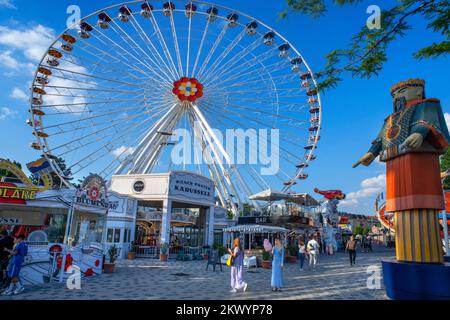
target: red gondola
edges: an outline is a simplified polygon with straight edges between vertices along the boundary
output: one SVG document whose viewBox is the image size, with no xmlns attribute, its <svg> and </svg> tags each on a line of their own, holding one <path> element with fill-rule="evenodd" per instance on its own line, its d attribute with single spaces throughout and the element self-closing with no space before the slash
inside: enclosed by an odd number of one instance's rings
<svg viewBox="0 0 450 320">
<path fill-rule="evenodd" d="M 33 87 L 33 92 L 40 95 L 45 95 L 46 93 L 47 92 L 43 89 L 37 87 Z"/>
<path fill-rule="evenodd" d="M 68 34 L 64 34 L 62 37 L 63 40 L 69 44 L 73 44 L 76 43 L 76 38 Z"/>
<path fill-rule="evenodd" d="M 298 165 L 297 164 L 296 168 L 301 169 L 302 168 L 306 168 L 310 166 L 306 163 L 303 163 Z"/>
<path fill-rule="evenodd" d="M 46 113 L 42 111 L 42 110 L 34 108 L 33 108 L 29 110 L 29 114 L 30 113 L 34 115 L 40 116 L 44 116 L 45 114 Z"/>
<path fill-rule="evenodd" d="M 320 111 L 320 107 L 313 107 L 311 108 L 310 109 L 310 113 L 314 114 L 319 112 Z"/>
</svg>

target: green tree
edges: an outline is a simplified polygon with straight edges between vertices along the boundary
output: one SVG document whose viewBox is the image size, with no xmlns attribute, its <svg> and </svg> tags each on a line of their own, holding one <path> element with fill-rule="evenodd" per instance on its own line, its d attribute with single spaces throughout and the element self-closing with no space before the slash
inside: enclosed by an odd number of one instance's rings
<svg viewBox="0 0 450 320">
<path fill-rule="evenodd" d="M 7 170 L 4 169 L 0 169 L 0 181 L 2 177 L 3 178 L 16 178 L 16 176 Z M 22 165 L 18 162 L 16 161 L 12 161 L 9 159 L 5 159 L 8 161 L 12 163 L 18 167 L 18 168 L 22 169 Z"/>
<path fill-rule="evenodd" d="M 450 147 L 446 152 L 441 158 L 440 160 L 441 172 L 445 172 L 444 171 L 450 170 Z M 450 177 L 449 177 L 444 180 L 443 187 L 445 190 L 449 190 L 450 188 Z"/>
<path fill-rule="evenodd" d="M 325 69 L 315 74 L 319 80 L 318 88 L 322 91 L 336 87 L 338 83 L 343 80 L 344 74 L 349 74 L 354 77 L 363 78 L 370 78 L 378 75 L 387 59 L 387 51 L 390 45 L 397 40 L 404 37 L 413 29 L 410 20 L 414 18 L 424 20 L 430 31 L 442 35 L 442 41 L 430 44 L 412 54 L 416 59 L 435 58 L 447 55 L 450 51 L 450 0 L 398 0 L 396 5 L 387 10 L 381 11 L 381 28 L 370 30 L 365 24 L 361 29 L 351 40 L 347 48 L 334 50 L 326 56 L 327 63 Z M 283 19 L 292 12 L 297 12 L 319 18 L 327 12 L 329 4 L 324 0 L 286 0 L 288 8 L 279 14 Z M 341 6 L 355 4 L 362 0 L 333 0 L 334 5 Z"/>
</svg>

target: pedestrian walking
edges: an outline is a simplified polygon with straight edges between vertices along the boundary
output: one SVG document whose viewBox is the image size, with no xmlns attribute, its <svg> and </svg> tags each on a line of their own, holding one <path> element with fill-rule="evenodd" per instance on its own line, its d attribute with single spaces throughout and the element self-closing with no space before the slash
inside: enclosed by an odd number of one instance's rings
<svg viewBox="0 0 450 320">
<path fill-rule="evenodd" d="M 306 259 L 306 248 L 305 241 L 302 239 L 301 239 L 298 246 L 299 248 L 299 255 L 300 267 L 300 271 L 303 271 L 305 259 Z"/>
<path fill-rule="evenodd" d="M 10 256 L 9 252 L 4 249 L 11 250 L 12 250 L 14 246 L 14 239 L 10 236 L 9 236 L 7 231 L 3 230 L 0 234 L 0 287 L 2 288 L 10 284 L 8 282 L 7 280 L 8 278 L 6 273 L 8 268 L 10 257 Z"/>
<path fill-rule="evenodd" d="M 348 241 L 347 240 L 346 249 L 348 251 L 350 260 L 350 265 L 353 266 L 356 262 L 356 251 L 357 241 L 356 241 L 354 236 L 352 235 Z"/>
<path fill-rule="evenodd" d="M 22 265 L 25 261 L 25 257 L 28 253 L 28 247 L 25 242 L 25 236 L 20 234 L 15 240 L 15 244 L 13 250 L 9 250 L 5 248 L 4 250 L 10 253 L 12 257 L 8 269 L 8 275 L 11 280 L 9 287 L 1 294 L 6 295 L 19 294 L 24 291 L 25 288 L 21 282 L 19 277 Z"/>
<path fill-rule="evenodd" d="M 318 256 L 320 253 L 320 246 L 318 242 L 317 241 L 317 236 L 313 236 L 315 237 L 311 237 L 311 238 L 307 245 L 307 249 L 309 254 L 309 263 L 310 267 L 312 264 L 314 272 L 316 269 L 316 267 Z"/>
<path fill-rule="evenodd" d="M 277 291 L 281 291 L 283 284 L 283 280 L 284 258 L 284 248 L 282 244 L 280 239 L 275 239 L 275 245 L 272 251 L 273 258 L 272 263 L 272 271 L 271 284 L 273 292 Z"/>
<path fill-rule="evenodd" d="M 240 238 L 236 238 L 233 243 L 233 249 L 228 249 L 229 254 L 232 256 L 231 277 L 231 284 L 232 290 L 230 292 L 235 293 L 239 290 L 243 290 L 244 292 L 247 290 L 248 284 L 243 281 L 244 265 L 244 252 L 241 246 L 240 242 Z"/>
<path fill-rule="evenodd" d="M 367 239 L 367 244 L 368 252 L 373 252 L 372 243 L 373 241 L 371 236 L 368 236 Z"/>
</svg>

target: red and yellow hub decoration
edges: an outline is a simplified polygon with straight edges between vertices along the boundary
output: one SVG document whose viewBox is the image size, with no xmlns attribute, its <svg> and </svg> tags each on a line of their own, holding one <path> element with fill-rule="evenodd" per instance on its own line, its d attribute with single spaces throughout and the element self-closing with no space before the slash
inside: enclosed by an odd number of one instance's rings
<svg viewBox="0 0 450 320">
<path fill-rule="evenodd" d="M 184 77 L 174 83 L 173 93 L 178 97 L 180 101 L 186 101 L 193 102 L 202 97 L 203 95 L 203 86 L 197 79 L 193 78 Z"/>
</svg>

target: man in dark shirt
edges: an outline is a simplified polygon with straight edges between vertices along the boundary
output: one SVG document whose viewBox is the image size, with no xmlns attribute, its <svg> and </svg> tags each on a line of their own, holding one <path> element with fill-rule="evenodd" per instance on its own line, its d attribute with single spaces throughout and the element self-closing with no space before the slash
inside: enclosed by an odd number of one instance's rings
<svg viewBox="0 0 450 320">
<path fill-rule="evenodd" d="M 3 249 L 5 249 L 12 250 L 14 245 L 14 239 L 8 235 L 7 231 L 3 230 L 0 234 L 0 285 L 2 286 L 5 284 L 6 280 L 5 272 L 7 268 L 9 260 L 9 253 Z"/>
</svg>

